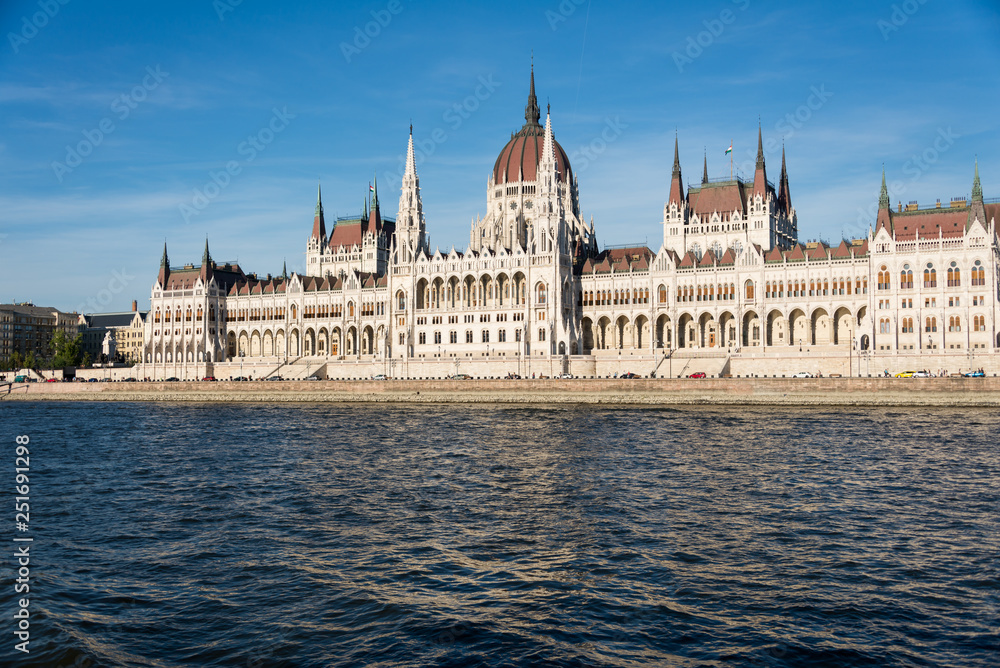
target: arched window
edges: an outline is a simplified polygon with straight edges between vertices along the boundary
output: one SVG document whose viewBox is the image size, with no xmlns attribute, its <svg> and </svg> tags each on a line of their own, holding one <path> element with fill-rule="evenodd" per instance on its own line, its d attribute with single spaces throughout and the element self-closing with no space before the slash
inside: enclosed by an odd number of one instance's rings
<svg viewBox="0 0 1000 668">
<path fill-rule="evenodd" d="M 154 322 L 156 323 L 160 323 L 161 321 L 161 314 L 159 308 L 158 308 L 155 313 L 154 318 Z"/>
<path fill-rule="evenodd" d="M 912 289 L 913 286 L 912 281 L 912 271 L 909 265 L 905 264 L 900 272 L 900 289 Z"/>
<path fill-rule="evenodd" d="M 754 284 L 752 280 L 747 280 L 745 283 L 745 288 L 746 300 L 750 301 L 754 299 Z"/>
<path fill-rule="evenodd" d="M 980 260 L 976 260 L 972 269 L 972 286 L 985 286 L 985 272 Z"/>
<path fill-rule="evenodd" d="M 927 267 L 924 271 L 924 287 L 929 288 L 936 287 L 936 270 L 931 263 L 927 263 Z"/>
<path fill-rule="evenodd" d="M 404 291 L 397 291 L 397 310 L 401 311 L 405 311 L 406 307 L 406 297 Z"/>
<path fill-rule="evenodd" d="M 937 332 L 936 317 L 927 317 L 925 320 L 925 332 Z"/>
<path fill-rule="evenodd" d="M 947 271 L 947 287 L 957 287 L 961 285 L 961 281 L 960 270 L 957 266 L 957 262 L 952 261 Z"/>
<path fill-rule="evenodd" d="M 889 289 L 889 273 L 885 265 L 881 266 L 877 276 L 877 286 L 879 290 L 884 290 Z"/>
</svg>

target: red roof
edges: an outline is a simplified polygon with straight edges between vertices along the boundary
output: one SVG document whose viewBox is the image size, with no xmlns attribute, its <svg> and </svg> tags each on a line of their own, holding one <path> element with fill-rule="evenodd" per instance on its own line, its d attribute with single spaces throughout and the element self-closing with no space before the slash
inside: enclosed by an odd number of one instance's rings
<svg viewBox="0 0 1000 668">
<path fill-rule="evenodd" d="M 541 158 L 544 141 L 544 128 L 540 128 L 536 134 L 533 128 L 525 128 L 510 139 L 501 152 L 494 166 L 494 179 L 496 184 L 520 181 L 537 181 L 537 167 Z M 553 141 L 557 166 L 562 182 L 569 183 L 572 175 L 569 161 L 565 152 L 558 142 Z"/>
<path fill-rule="evenodd" d="M 918 231 L 921 238 L 929 238 L 941 236 L 945 238 L 963 237 L 969 216 L 967 207 L 955 209 L 930 209 L 907 212 L 890 213 L 892 229 L 897 240 L 911 240 L 916 238 Z"/>
<path fill-rule="evenodd" d="M 701 218 L 706 218 L 715 212 L 724 213 L 737 211 L 742 214 L 747 211 L 745 185 L 738 181 L 715 184 L 705 184 L 699 189 L 692 189 L 688 196 L 691 212 Z"/>
</svg>

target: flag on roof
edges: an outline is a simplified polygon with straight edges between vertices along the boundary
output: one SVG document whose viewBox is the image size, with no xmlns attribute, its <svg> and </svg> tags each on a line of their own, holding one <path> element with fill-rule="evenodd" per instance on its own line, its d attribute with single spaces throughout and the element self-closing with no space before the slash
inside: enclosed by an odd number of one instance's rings
<svg viewBox="0 0 1000 668">
<path fill-rule="evenodd" d="M 733 148 L 732 144 L 725 150 L 725 154 L 727 155 L 732 152 Z"/>
</svg>

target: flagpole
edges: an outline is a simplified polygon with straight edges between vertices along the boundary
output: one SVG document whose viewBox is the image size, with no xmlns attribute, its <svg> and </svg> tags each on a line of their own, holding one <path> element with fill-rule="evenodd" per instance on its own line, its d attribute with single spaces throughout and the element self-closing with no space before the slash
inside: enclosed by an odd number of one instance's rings
<svg viewBox="0 0 1000 668">
<path fill-rule="evenodd" d="M 733 179 L 733 150 L 732 152 L 733 142 L 731 138 L 730 153 L 730 164 L 731 162 L 730 178 L 731 182 Z"/>
</svg>

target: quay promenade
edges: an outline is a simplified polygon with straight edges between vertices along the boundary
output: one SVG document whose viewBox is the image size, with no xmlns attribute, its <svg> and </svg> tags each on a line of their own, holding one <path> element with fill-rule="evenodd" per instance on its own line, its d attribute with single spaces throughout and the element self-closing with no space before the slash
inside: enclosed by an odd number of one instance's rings
<svg viewBox="0 0 1000 668">
<path fill-rule="evenodd" d="M 2 400 L 27 401 L 144 401 L 281 403 L 288 402 L 440 403 L 646 405 L 740 405 L 1000 407 L 1000 377 L 973 378 L 949 377 L 945 378 L 808 378 L 594 379 L 319 381 L 44 383 L 21 384 L 3 389 Z"/>
</svg>

